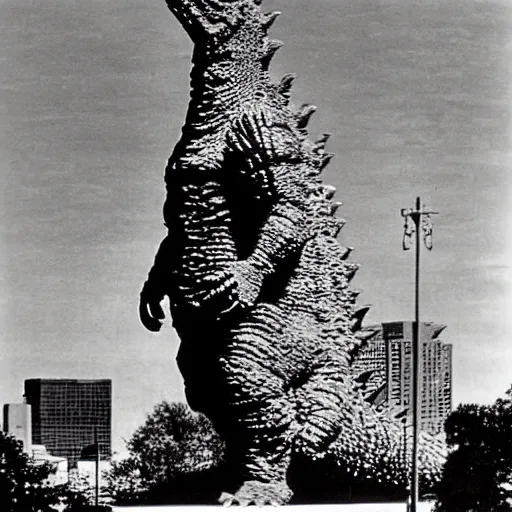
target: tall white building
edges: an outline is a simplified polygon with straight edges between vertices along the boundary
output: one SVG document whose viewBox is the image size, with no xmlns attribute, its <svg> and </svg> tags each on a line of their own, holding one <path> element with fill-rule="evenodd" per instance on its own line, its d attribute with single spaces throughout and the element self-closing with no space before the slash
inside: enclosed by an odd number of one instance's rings
<svg viewBox="0 0 512 512">
<path fill-rule="evenodd" d="M 31 456 L 32 452 L 32 434 L 31 411 L 31 405 L 24 403 L 12 403 L 4 405 L 3 414 L 3 431 L 12 435 L 23 443 L 23 451 Z"/>
</svg>

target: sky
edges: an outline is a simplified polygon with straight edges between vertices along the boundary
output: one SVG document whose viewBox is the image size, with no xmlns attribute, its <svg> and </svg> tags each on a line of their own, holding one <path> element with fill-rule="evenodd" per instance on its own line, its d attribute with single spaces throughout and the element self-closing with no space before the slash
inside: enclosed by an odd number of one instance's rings
<svg viewBox="0 0 512 512">
<path fill-rule="evenodd" d="M 0 0 L 0 331 L 0 403 L 21 402 L 26 378 L 111 378 L 113 382 L 113 448 L 122 453 L 124 443 L 160 400 L 184 401 L 182 381 L 175 362 L 179 341 L 169 325 L 158 334 L 146 332 L 138 320 L 138 296 L 165 230 L 162 218 L 165 163 L 180 133 L 188 100 L 191 43 L 162 0 L 65 0 Z M 412 319 L 414 314 L 414 253 L 401 251 L 403 224 L 399 209 L 413 206 L 417 196 L 435 210 L 433 251 L 421 254 L 421 319 L 447 325 L 441 340 L 453 344 L 453 402 L 491 403 L 512 384 L 512 285 L 511 188 L 512 138 L 511 123 L 512 1 L 499 0 L 266 0 L 263 7 L 282 11 L 272 35 L 286 43 L 274 59 L 272 74 L 277 79 L 289 71 L 299 74 L 291 97 L 298 106 L 309 101 L 319 107 L 309 127 L 312 137 L 330 132 L 329 150 L 337 154 L 325 172 L 325 181 L 334 184 L 343 206 L 337 211 L 347 222 L 339 237 L 342 244 L 354 247 L 352 259 L 362 265 L 352 284 L 361 291 L 359 304 L 372 304 L 367 323 Z"/>
</svg>

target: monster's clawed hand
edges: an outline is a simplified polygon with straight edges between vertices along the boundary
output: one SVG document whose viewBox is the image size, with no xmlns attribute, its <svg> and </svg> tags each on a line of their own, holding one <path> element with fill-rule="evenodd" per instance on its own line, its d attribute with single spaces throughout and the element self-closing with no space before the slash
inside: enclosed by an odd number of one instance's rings
<svg viewBox="0 0 512 512">
<path fill-rule="evenodd" d="M 165 295 L 163 292 L 148 279 L 144 285 L 140 295 L 139 310 L 139 315 L 142 323 L 147 329 L 153 332 L 158 332 L 162 325 L 165 314 L 161 305 L 161 303 Z"/>
<path fill-rule="evenodd" d="M 244 309 L 254 305 L 261 289 L 263 278 L 263 274 L 248 260 L 234 262 L 203 275 L 195 277 L 193 283 L 187 285 L 183 284 L 180 288 L 188 298 L 189 304 L 196 308 L 207 308 L 211 311 L 215 311 L 219 315 L 224 315 L 236 309 Z"/>
</svg>

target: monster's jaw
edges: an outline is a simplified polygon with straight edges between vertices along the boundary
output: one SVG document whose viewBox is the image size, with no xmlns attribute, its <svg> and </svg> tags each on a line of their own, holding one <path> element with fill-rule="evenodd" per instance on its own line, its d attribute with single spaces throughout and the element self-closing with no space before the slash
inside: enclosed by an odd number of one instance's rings
<svg viewBox="0 0 512 512">
<path fill-rule="evenodd" d="M 205 42 L 221 35 L 233 27 L 236 22 L 237 15 L 239 12 L 239 6 L 246 2 L 238 0 L 166 0 L 167 5 L 187 32 L 194 43 L 198 43 Z"/>
</svg>

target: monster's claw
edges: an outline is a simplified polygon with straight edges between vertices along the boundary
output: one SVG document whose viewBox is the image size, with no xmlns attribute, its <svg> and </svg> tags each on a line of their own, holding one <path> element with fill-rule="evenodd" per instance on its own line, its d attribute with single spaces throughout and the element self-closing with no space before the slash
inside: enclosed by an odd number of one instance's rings
<svg viewBox="0 0 512 512">
<path fill-rule="evenodd" d="M 265 499 L 261 498 L 255 498 L 254 500 L 254 504 L 258 507 L 262 507 L 266 505 Z M 277 503 L 274 503 L 271 499 L 270 503 L 271 505 L 276 506 L 277 506 Z"/>
<path fill-rule="evenodd" d="M 228 507 L 232 505 L 234 500 L 234 495 L 233 495 L 229 493 L 223 492 L 219 498 L 219 503 L 221 503 L 224 507 Z"/>
<path fill-rule="evenodd" d="M 180 285 L 180 288 L 188 298 L 189 304 L 195 308 L 199 308 L 208 303 L 216 309 L 221 314 L 233 308 L 234 302 L 236 302 L 236 284 L 232 275 L 225 269 L 218 269 L 209 274 L 198 277 L 195 286 L 184 284 Z"/>
<path fill-rule="evenodd" d="M 165 318 L 165 314 L 161 305 L 160 301 L 156 302 L 155 300 L 155 302 L 151 302 L 148 304 L 149 310 L 151 314 L 155 319 L 162 320 Z"/>
<path fill-rule="evenodd" d="M 159 319 L 154 317 L 149 311 L 150 307 L 147 303 L 141 300 L 139 304 L 139 316 L 142 323 L 146 329 L 153 332 L 157 332 L 161 329 L 162 323 Z"/>
<path fill-rule="evenodd" d="M 158 332 L 161 328 L 165 314 L 160 304 L 163 299 L 163 295 L 155 294 L 150 290 L 146 282 L 140 295 L 139 310 L 139 316 L 142 323 L 149 331 Z"/>
<path fill-rule="evenodd" d="M 231 303 L 231 305 L 225 309 L 220 312 L 219 311 L 218 320 L 222 319 L 232 311 L 240 307 L 240 304 L 236 298 L 231 295 L 230 295 L 229 299 Z"/>
</svg>

